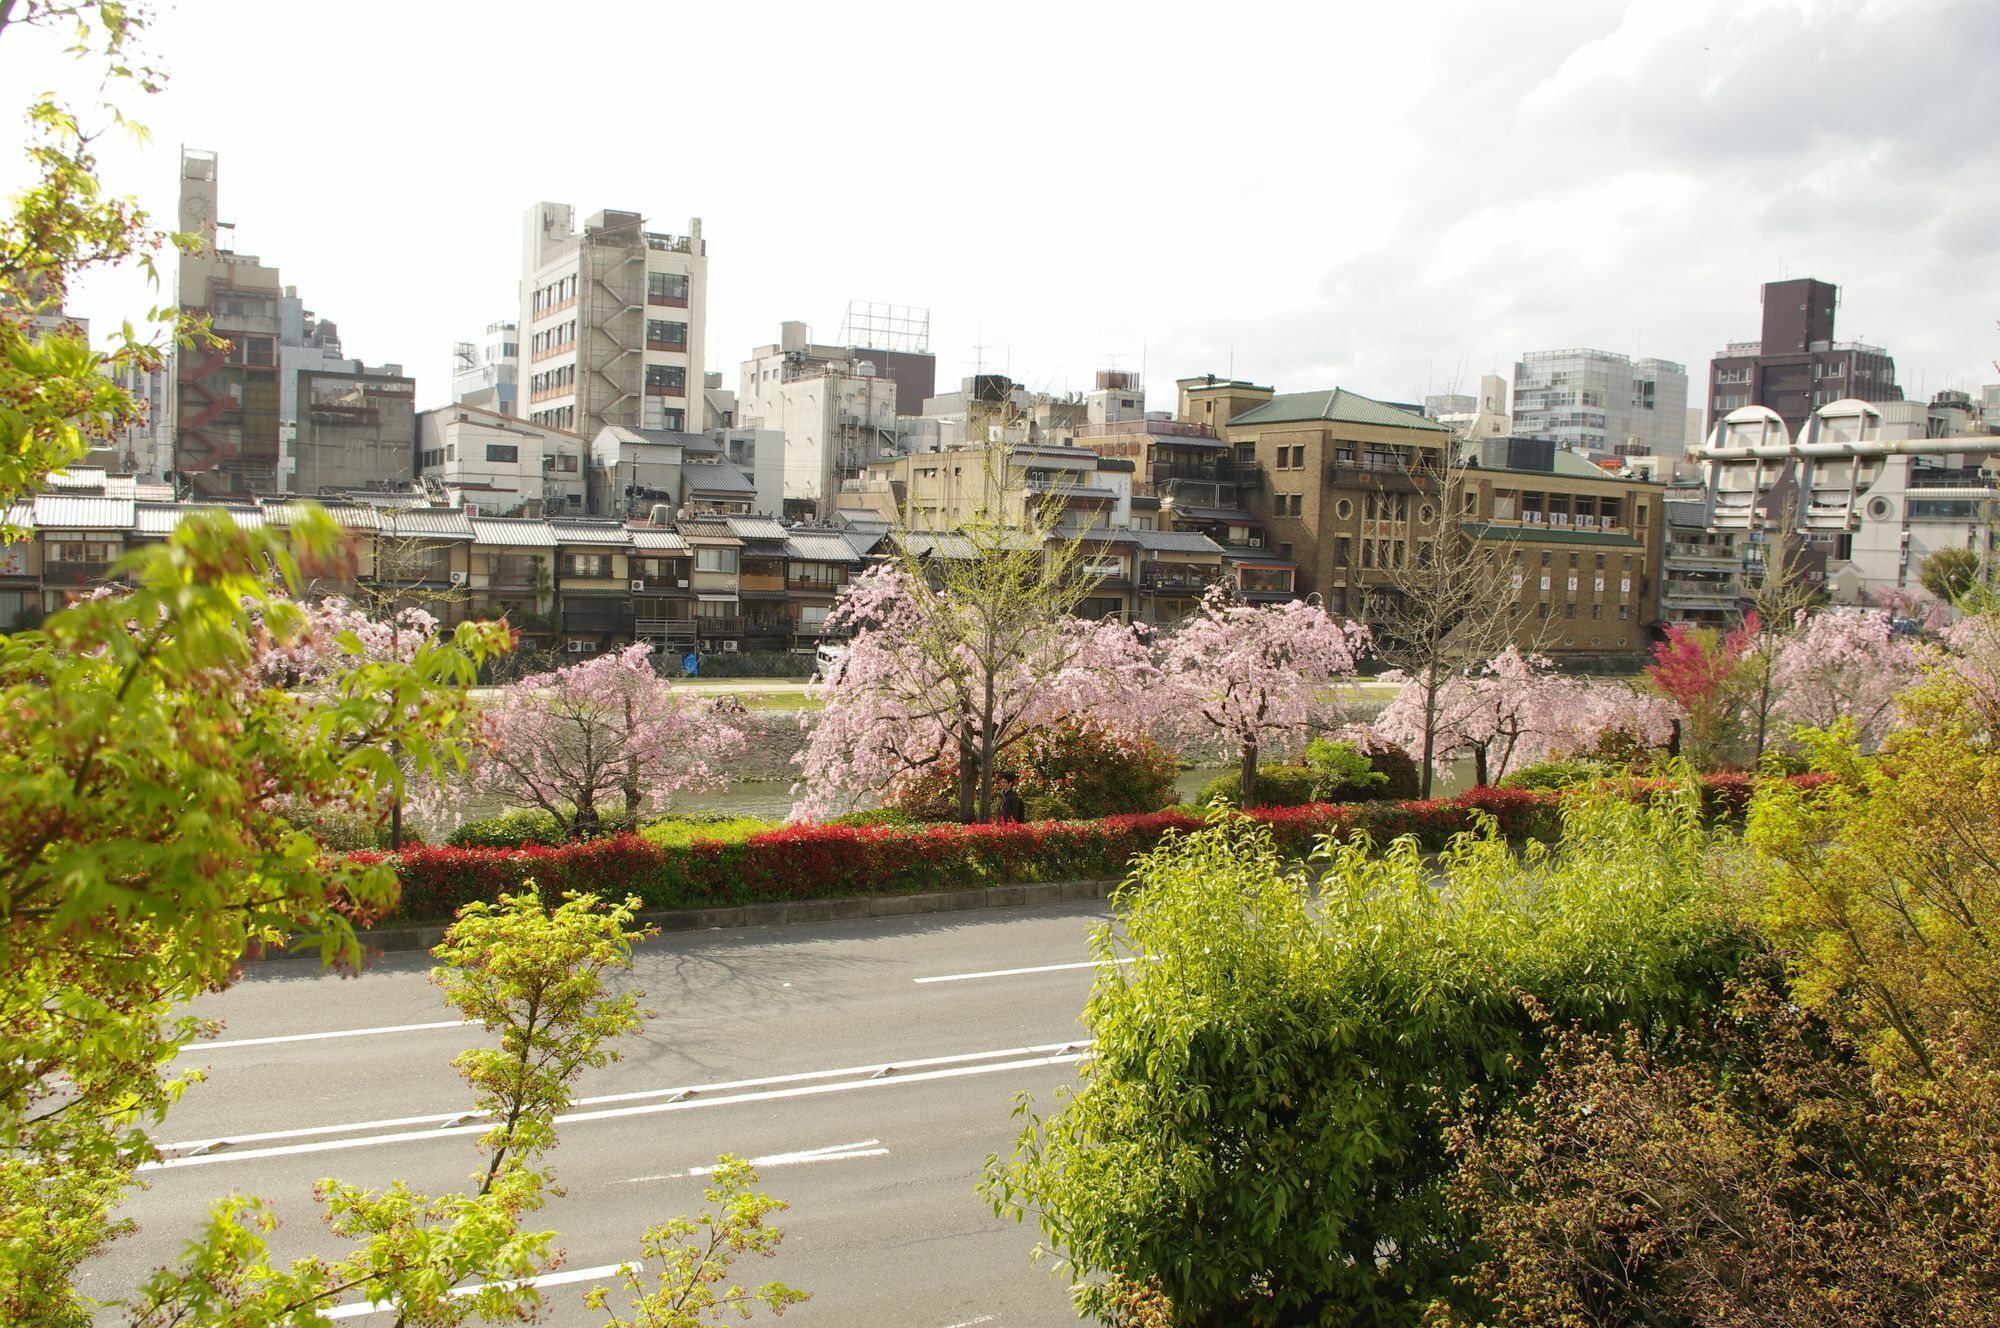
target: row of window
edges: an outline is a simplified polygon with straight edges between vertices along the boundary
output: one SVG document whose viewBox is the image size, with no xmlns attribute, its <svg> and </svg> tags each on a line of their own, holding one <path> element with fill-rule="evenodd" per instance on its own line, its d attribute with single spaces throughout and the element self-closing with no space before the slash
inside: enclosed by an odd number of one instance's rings
<svg viewBox="0 0 2000 1328">
<path fill-rule="evenodd" d="M 532 297 L 532 309 L 534 316 L 539 317 L 543 312 L 556 309 L 574 301 L 577 295 L 578 278 L 574 273 L 535 291 Z"/>
<path fill-rule="evenodd" d="M 1305 448 L 1302 444 L 1292 446 L 1281 446 L 1277 448 L 1274 468 L 1279 470 L 1290 469 L 1302 469 L 1305 465 Z"/>
<path fill-rule="evenodd" d="M 573 389 L 576 379 L 575 364 L 564 364 L 532 375 L 530 381 L 531 393 L 536 395 Z"/>
<path fill-rule="evenodd" d="M 573 405 L 531 412 L 530 417 L 531 422 L 546 427 L 573 430 L 576 424 L 576 409 Z"/>
<path fill-rule="evenodd" d="M 577 324 L 573 319 L 531 335 L 531 358 L 538 359 L 544 356 L 573 348 L 576 340 Z"/>
</svg>

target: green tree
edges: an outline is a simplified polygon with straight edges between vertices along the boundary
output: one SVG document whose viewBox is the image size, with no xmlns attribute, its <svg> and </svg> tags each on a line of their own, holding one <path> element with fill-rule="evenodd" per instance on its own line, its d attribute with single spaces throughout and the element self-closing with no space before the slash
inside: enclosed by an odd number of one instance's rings
<svg viewBox="0 0 2000 1328">
<path fill-rule="evenodd" d="M 1414 1324 L 1468 1266 L 1467 1230 L 1440 1193 L 1451 1164 L 1437 1109 L 1475 1087 L 1498 1107 L 1534 1079 L 1540 1033 L 1519 1000 L 1526 991 L 1570 1023 L 1607 1032 L 1627 1020 L 1659 1036 L 1713 1006 L 1748 939 L 1713 878 L 1710 843 L 1689 793 L 1652 807 L 1587 796 L 1569 805 L 1561 847 L 1513 853 L 1498 837 L 1462 838 L 1434 862 L 1406 839 L 1379 853 L 1365 842 L 1330 847 L 1309 873 L 1285 871 L 1261 828 L 1231 817 L 1143 857 L 1119 900 L 1123 921 L 1093 939 L 1100 967 L 1084 1018 L 1096 1042 L 1081 1088 L 1044 1117 L 1021 1104 L 1027 1122 L 1011 1159 L 990 1161 L 983 1189 L 996 1211 L 1020 1219 L 1032 1210 L 1078 1286 L 1079 1308 L 1098 1313 L 1132 1285 L 1157 1287 L 1185 1325 Z"/>
<path fill-rule="evenodd" d="M 1957 603 L 1967 595 L 1980 580 L 1981 570 L 1978 554 L 1969 549 L 1940 549 L 1926 557 L 1919 566 L 1919 581 L 1934 597 L 1947 604 Z"/>
<path fill-rule="evenodd" d="M 317 1187 L 331 1232 L 356 1246 L 345 1256 L 272 1264 L 264 1237 L 273 1224 L 261 1201 L 236 1195 L 216 1208 L 205 1233 L 180 1265 L 155 1272 L 129 1307 L 135 1328 L 197 1323 L 216 1328 L 253 1328 L 305 1322 L 349 1296 L 394 1306 L 399 1325 L 452 1325 L 475 1321 L 530 1321 L 542 1303 L 530 1280 L 558 1260 L 554 1232 L 523 1231 L 522 1220 L 545 1202 L 554 1177 L 535 1163 L 556 1144 L 555 1117 L 568 1106 L 577 1075 L 617 1058 L 615 1040 L 642 1022 L 636 993 L 612 994 L 606 976 L 629 968 L 631 944 L 649 932 L 630 927 L 637 899 L 606 908 L 594 895 L 570 895 L 551 909 L 531 890 L 467 908 L 433 953 L 443 962 L 432 976 L 459 1012 L 499 1037 L 498 1047 L 469 1049 L 453 1061 L 493 1125 L 476 1143 L 488 1155 L 483 1179 L 474 1193 L 424 1196 L 397 1182 L 378 1192 L 328 1179 Z M 648 1234 L 635 1279 L 651 1272 L 657 1306 L 681 1313 L 637 1321 L 664 1328 L 715 1322 L 715 1314 L 763 1303 L 779 1311 L 805 1296 L 775 1282 L 754 1293 L 715 1294 L 714 1286 L 742 1253 L 774 1253 L 781 1234 L 762 1220 L 781 1205 L 748 1190 L 756 1178 L 740 1160 L 723 1158 L 711 1196 L 723 1212 L 674 1221 Z M 691 1258 L 667 1233 L 708 1229 L 715 1239 L 700 1258 Z"/>
</svg>

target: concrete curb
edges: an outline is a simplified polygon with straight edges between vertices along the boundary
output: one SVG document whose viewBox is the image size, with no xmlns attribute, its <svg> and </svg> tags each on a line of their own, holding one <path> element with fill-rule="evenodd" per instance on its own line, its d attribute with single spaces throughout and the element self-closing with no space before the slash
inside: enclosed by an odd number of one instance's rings
<svg viewBox="0 0 2000 1328">
<path fill-rule="evenodd" d="M 1104 879 L 1002 885 L 918 894 L 866 896 L 702 908 L 640 911 L 639 920 L 664 932 L 710 930 L 803 923 L 820 923 L 1105 899 L 1118 882 Z M 447 924 L 433 924 L 361 930 L 356 934 L 365 952 L 391 953 L 429 950 L 442 941 Z M 247 959 L 294 958 L 285 950 L 273 950 Z"/>
</svg>

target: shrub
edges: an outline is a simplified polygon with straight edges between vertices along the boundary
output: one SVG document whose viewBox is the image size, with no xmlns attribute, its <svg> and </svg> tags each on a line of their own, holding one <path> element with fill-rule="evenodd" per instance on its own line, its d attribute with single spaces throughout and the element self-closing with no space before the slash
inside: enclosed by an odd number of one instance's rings
<svg viewBox="0 0 2000 1328">
<path fill-rule="evenodd" d="M 1087 720 L 1069 719 L 1027 735 L 1012 751 L 1008 764 L 1021 774 L 1019 791 L 1033 819 L 1087 819 L 1155 811 L 1172 803 L 1179 767 L 1175 756 L 1149 739 L 1120 737 Z M 901 782 L 889 794 L 889 804 L 916 821 L 956 821 L 958 763 L 943 762 Z"/>
<path fill-rule="evenodd" d="M 512 848 L 532 844 L 554 844 L 562 842 L 563 836 L 555 818 L 547 812 L 537 809 L 521 809 L 461 824 L 445 840 L 452 847 Z"/>
<path fill-rule="evenodd" d="M 1570 801 L 1564 851 L 1523 857 L 1497 841 L 1468 842 L 1436 862 L 1406 847 L 1383 856 L 1336 849 L 1321 882 L 1290 868 L 1274 822 L 1315 809 L 1275 811 L 1269 833 L 1235 818 L 1167 844 L 1138 864 L 1118 928 L 1101 928 L 1093 943 L 1098 958 L 1140 960 L 1096 981 L 1085 1017 L 1094 1045 L 1088 1089 L 1029 1114 L 1013 1160 L 990 1162 L 983 1191 L 1002 1216 L 1037 1216 L 1045 1241 L 1070 1263 L 1081 1313 L 1103 1310 L 1109 1278 L 1157 1285 L 1184 1322 L 1265 1326 L 1315 1323 L 1422 1324 L 1427 1304 L 1452 1298 L 1477 1244 L 1467 1222 L 1438 1199 L 1452 1166 L 1439 1107 L 1473 1098 L 1490 1110 L 1533 1084 L 1539 1035 L 1522 997 L 1583 1028 L 1609 1030 L 1625 1022 L 1663 1036 L 1713 1008 L 1750 941 L 1709 867 L 1709 839 L 1688 818 L 1603 795 Z M 1549 794 L 1490 790 L 1480 795 L 1502 809 L 1552 800 Z M 1458 800 L 1398 806 L 1420 820 Z M 1338 808 L 1344 818 L 1387 811 L 1379 802 Z"/>
<path fill-rule="evenodd" d="M 748 818 L 717 822 L 672 822 L 648 827 L 644 835 L 624 834 L 558 845 L 511 848 L 416 848 L 388 857 L 403 887 L 395 918 L 405 922 L 443 920 L 468 901 L 494 899 L 532 877 L 548 892 L 587 891 L 610 897 L 637 895 L 648 909 L 956 889 L 1035 880 L 1091 879 L 1122 876 L 1133 855 L 1154 848 L 1169 831 L 1200 829 L 1208 814 L 1195 808 L 1077 821 L 1040 821 L 1017 825 L 895 824 L 775 826 Z M 1488 815 L 1508 840 L 1548 838 L 1566 795 L 1557 792 L 1485 788 L 1446 799 L 1255 808 L 1247 816 L 1265 827 L 1273 849 L 1293 860 L 1305 857 L 1327 835 L 1344 842 L 1365 836 L 1378 847 L 1408 835 L 1424 850 L 1437 851 Z M 1753 785 L 1745 776 L 1717 776 L 1701 781 L 1702 804 L 1711 817 L 1740 816 Z M 1683 786 L 1667 781 L 1633 780 L 1606 787 L 1635 801 L 1650 802 Z M 1809 775 L 1789 782 L 1807 788 L 1827 777 Z M 359 861 L 382 861 L 385 855 L 365 853 Z"/>
<path fill-rule="evenodd" d="M 850 812 L 827 819 L 823 824 L 833 826 L 856 827 L 879 826 L 902 826 L 914 823 L 908 813 L 892 806 Z"/>
<path fill-rule="evenodd" d="M 1372 770 L 1384 777 L 1384 783 L 1375 787 L 1372 797 L 1395 800 L 1416 798 L 1421 790 L 1421 780 L 1416 762 L 1403 748 L 1365 729 L 1354 732 L 1348 740 L 1367 756 Z"/>
<path fill-rule="evenodd" d="M 1255 805 L 1263 807 L 1297 807 L 1315 801 L 1316 776 L 1312 770 L 1300 765 L 1273 764 L 1260 766 L 1256 775 Z M 1232 807 L 1239 805 L 1241 782 L 1240 773 L 1232 771 L 1218 776 L 1205 783 L 1198 795 L 1199 805 L 1206 806 L 1217 801 Z"/>
<path fill-rule="evenodd" d="M 1356 801 L 1382 795 L 1380 791 L 1388 784 L 1387 776 L 1375 768 L 1368 755 L 1353 743 L 1320 738 L 1310 742 L 1304 752 L 1303 763 L 1314 775 L 1313 800 L 1335 802 Z"/>
<path fill-rule="evenodd" d="M 742 843 L 752 835 L 777 828 L 781 823 L 752 817 L 678 818 L 669 817 L 652 822 L 641 828 L 640 836 L 650 843 L 666 848 L 683 848 L 699 841 L 730 843 Z"/>
<path fill-rule="evenodd" d="M 1583 759 L 1551 760 L 1523 767 L 1498 781 L 1497 787 L 1508 789 L 1553 790 L 1587 785 L 1622 772 L 1601 762 Z"/>
</svg>

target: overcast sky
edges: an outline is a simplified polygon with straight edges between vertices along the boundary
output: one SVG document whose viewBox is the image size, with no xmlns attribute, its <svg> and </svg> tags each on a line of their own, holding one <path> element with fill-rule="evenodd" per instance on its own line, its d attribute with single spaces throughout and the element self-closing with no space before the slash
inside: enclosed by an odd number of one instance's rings
<svg viewBox="0 0 2000 1328">
<path fill-rule="evenodd" d="M 522 212 L 538 198 L 641 211 L 661 231 L 701 216 L 710 252 L 709 365 L 735 387 L 736 363 L 794 317 L 831 339 L 851 298 L 929 306 L 941 385 L 985 364 L 1039 389 L 1082 390 L 1100 366 L 1145 367 L 1153 409 L 1172 408 L 1172 378 L 1213 370 L 1293 390 L 1337 386 L 1400 400 L 1475 382 L 1527 350 L 1582 345 L 1687 362 L 1697 381 L 1723 342 L 1758 335 L 1758 285 L 1781 276 L 1816 276 L 1844 287 L 1836 335 L 1887 346 L 1909 396 L 1994 381 L 2000 348 L 2000 4 L 1990 0 L 1701 0 L 1173 5 L 715 4 L 572 0 L 562 4 L 185 0 L 159 18 L 154 43 L 171 88 L 128 109 L 153 129 L 154 147 L 106 152 L 106 182 L 173 220 L 179 144 L 221 154 L 221 217 L 341 332 L 349 355 L 405 365 L 426 405 L 448 399 L 450 344 L 515 311 Z M 59 58 L 10 36 L 0 52 L 0 101 L 69 77 Z M 75 303 L 96 321 L 144 307 L 131 281 L 97 281 Z M 9 190 L 22 179 L 18 155 L 0 167 Z"/>
</svg>

